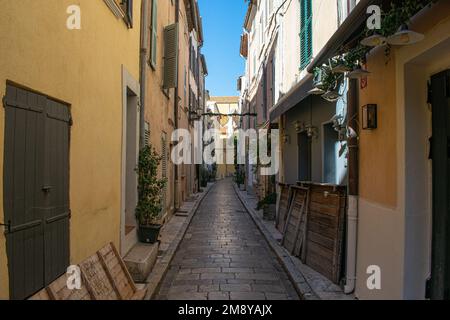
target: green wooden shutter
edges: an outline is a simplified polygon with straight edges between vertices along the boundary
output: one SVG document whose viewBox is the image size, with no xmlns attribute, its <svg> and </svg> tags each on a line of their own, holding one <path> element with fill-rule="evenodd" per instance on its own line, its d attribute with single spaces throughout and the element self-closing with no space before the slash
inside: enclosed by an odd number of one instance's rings
<svg viewBox="0 0 450 320">
<path fill-rule="evenodd" d="M 125 5 L 126 20 L 129 28 L 132 28 L 133 26 L 133 0 L 125 0 L 123 3 L 124 7 Z"/>
<path fill-rule="evenodd" d="M 174 88 L 177 87 L 178 63 L 178 23 L 176 23 L 166 27 L 164 30 L 164 50 L 165 54 L 164 61 L 164 89 Z"/>
<path fill-rule="evenodd" d="M 151 42 L 150 63 L 153 68 L 157 67 L 156 66 L 157 54 L 157 4 L 158 0 L 153 0 L 152 3 L 151 25 Z"/>
<path fill-rule="evenodd" d="M 300 17 L 300 45 L 301 49 L 300 66 L 302 70 L 306 68 L 310 62 L 312 57 L 312 0 L 301 0 Z"/>
</svg>

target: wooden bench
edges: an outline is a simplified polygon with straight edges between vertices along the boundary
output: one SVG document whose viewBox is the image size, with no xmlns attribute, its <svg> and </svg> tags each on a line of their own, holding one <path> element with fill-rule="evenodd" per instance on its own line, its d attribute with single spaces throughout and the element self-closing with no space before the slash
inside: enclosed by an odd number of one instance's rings
<svg viewBox="0 0 450 320">
<path fill-rule="evenodd" d="M 110 243 L 95 254 L 85 260 L 78 265 L 81 271 L 82 283 L 80 290 L 71 290 L 67 288 L 67 274 L 63 275 L 47 287 L 29 299 L 32 300 L 143 300 L 147 290 L 138 290 L 125 265 L 114 245 Z"/>
</svg>

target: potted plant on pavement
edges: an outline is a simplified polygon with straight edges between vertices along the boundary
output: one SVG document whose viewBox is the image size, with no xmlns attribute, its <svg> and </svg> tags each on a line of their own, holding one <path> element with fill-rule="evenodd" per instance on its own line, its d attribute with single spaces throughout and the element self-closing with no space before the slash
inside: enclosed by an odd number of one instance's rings
<svg viewBox="0 0 450 320">
<path fill-rule="evenodd" d="M 210 173 L 206 166 L 201 165 L 203 166 L 200 167 L 201 179 L 201 186 L 202 188 L 206 188 L 210 179 Z"/>
<path fill-rule="evenodd" d="M 268 195 L 262 200 L 263 201 L 258 202 L 257 210 L 259 210 L 263 209 L 263 219 L 266 220 L 271 221 L 275 219 L 276 213 L 276 207 L 277 195 L 276 193 L 272 193 Z"/>
<path fill-rule="evenodd" d="M 240 167 L 237 167 L 236 170 L 234 180 L 240 190 L 243 190 L 245 186 L 245 174 Z"/>
<path fill-rule="evenodd" d="M 163 202 L 163 190 L 166 184 L 166 179 L 162 179 L 158 178 L 158 167 L 162 159 L 162 158 L 151 145 L 142 149 L 139 156 L 139 161 L 137 169 L 138 175 L 138 204 L 135 212 L 137 221 L 139 226 L 138 231 L 139 242 L 152 244 L 157 241 L 162 225 L 160 220 L 163 207 L 162 200 Z"/>
</svg>

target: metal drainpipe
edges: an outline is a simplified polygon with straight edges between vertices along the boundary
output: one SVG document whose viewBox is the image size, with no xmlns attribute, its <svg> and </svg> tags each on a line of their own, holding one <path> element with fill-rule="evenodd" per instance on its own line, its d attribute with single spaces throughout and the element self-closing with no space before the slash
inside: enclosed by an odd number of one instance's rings
<svg viewBox="0 0 450 320">
<path fill-rule="evenodd" d="M 140 149 L 143 149 L 145 146 L 145 114 L 146 92 L 146 87 L 147 81 L 146 74 L 147 55 L 148 51 L 148 44 L 146 40 L 148 39 L 148 0 L 143 0 L 141 8 L 141 33 L 140 56 L 140 122 L 139 141 Z"/>
<path fill-rule="evenodd" d="M 174 130 L 178 130 L 178 97 L 179 63 L 179 59 L 177 62 L 178 66 L 177 70 L 178 69 L 176 82 L 176 86 L 174 89 Z M 179 172 L 178 167 L 176 164 L 174 167 L 174 208 L 176 212 L 179 208 L 177 202 L 178 196 L 177 194 L 178 190 L 177 184 L 179 179 Z M 181 0 L 176 0 L 175 7 L 175 23 L 179 23 L 179 8 L 180 4 L 179 1 Z M 177 49 L 179 52 L 179 39 L 177 45 Z"/>
<path fill-rule="evenodd" d="M 359 181 L 359 175 L 358 138 L 356 137 L 349 139 L 348 144 L 349 151 L 348 158 L 348 166 L 349 170 L 348 181 L 348 200 L 347 223 L 347 243 L 346 284 L 343 291 L 347 294 L 351 294 L 355 291 L 356 279 L 357 238 L 358 216 Z M 357 131 L 358 125 L 358 80 L 354 79 L 349 80 L 348 101 L 348 125 Z"/>
</svg>

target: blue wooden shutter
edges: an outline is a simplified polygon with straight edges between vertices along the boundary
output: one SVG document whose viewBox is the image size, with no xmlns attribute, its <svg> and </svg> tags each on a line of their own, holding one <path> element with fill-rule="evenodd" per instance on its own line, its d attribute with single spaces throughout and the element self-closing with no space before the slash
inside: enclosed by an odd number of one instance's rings
<svg viewBox="0 0 450 320">
<path fill-rule="evenodd" d="M 310 62 L 312 57 L 312 0 L 301 0 L 300 17 L 300 45 L 301 49 L 300 66 L 302 70 L 306 68 Z"/>
</svg>

